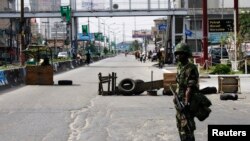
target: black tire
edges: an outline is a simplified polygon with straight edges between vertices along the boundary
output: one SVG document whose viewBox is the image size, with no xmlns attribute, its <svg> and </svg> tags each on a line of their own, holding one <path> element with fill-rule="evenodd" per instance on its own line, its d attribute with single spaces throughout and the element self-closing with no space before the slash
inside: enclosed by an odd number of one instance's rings
<svg viewBox="0 0 250 141">
<path fill-rule="evenodd" d="M 129 78 L 125 78 L 127 79 L 123 79 L 120 83 L 119 82 L 118 89 L 121 94 L 129 96 L 133 94 L 135 89 L 135 85 L 136 85 L 134 80 L 133 80 Z"/>
<path fill-rule="evenodd" d="M 72 85 L 73 84 L 72 80 L 59 80 L 58 83 L 58 85 Z"/>
<path fill-rule="evenodd" d="M 138 84 L 140 84 L 144 83 L 144 81 L 140 79 L 136 79 L 135 82 L 135 88 L 134 93 L 135 95 L 139 95 L 143 93 L 145 91 L 138 87 Z"/>
<path fill-rule="evenodd" d="M 220 100 L 237 100 L 238 99 L 238 95 L 233 93 L 228 93 L 224 94 L 221 94 L 220 96 Z"/>
</svg>

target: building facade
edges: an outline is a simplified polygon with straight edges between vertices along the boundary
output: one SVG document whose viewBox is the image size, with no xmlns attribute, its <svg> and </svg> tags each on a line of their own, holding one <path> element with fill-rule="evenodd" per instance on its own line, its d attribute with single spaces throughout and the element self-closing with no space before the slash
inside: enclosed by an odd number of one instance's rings
<svg viewBox="0 0 250 141">
<path fill-rule="evenodd" d="M 31 11 L 59 11 L 60 9 L 61 4 L 61 0 L 30 0 L 30 5 Z"/>
</svg>

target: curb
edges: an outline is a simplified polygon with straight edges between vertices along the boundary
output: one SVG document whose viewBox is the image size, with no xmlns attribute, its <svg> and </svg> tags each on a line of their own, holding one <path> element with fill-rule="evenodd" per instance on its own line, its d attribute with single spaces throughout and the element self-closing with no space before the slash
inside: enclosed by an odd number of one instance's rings
<svg viewBox="0 0 250 141">
<path fill-rule="evenodd" d="M 211 78 L 210 75 L 200 75 L 199 78 Z"/>
<path fill-rule="evenodd" d="M 230 75 L 226 75 L 220 74 L 222 75 L 200 75 L 200 78 L 215 78 L 221 76 L 239 76 L 241 78 L 250 78 L 250 74 L 238 74 Z"/>
</svg>

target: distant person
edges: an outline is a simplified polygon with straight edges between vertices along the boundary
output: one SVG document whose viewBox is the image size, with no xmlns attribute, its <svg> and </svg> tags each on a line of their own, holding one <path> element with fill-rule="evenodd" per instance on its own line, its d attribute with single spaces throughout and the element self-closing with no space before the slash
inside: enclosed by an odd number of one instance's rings
<svg viewBox="0 0 250 141">
<path fill-rule="evenodd" d="M 144 64 L 145 63 L 147 58 L 147 54 L 144 54 L 143 59 Z"/>
<path fill-rule="evenodd" d="M 162 68 L 164 64 L 164 57 L 163 52 L 164 54 L 163 50 L 159 49 L 157 53 L 158 62 L 159 68 Z"/>
<path fill-rule="evenodd" d="M 143 52 L 140 57 L 140 62 L 143 62 L 145 57 L 145 54 Z"/>
<path fill-rule="evenodd" d="M 128 53 L 126 49 L 125 54 L 125 56 L 126 58 Z"/>
<path fill-rule="evenodd" d="M 148 60 L 151 60 L 153 52 L 150 50 L 148 53 Z"/>
<path fill-rule="evenodd" d="M 140 52 L 138 51 L 135 52 L 135 57 L 136 59 L 140 59 Z"/>
<path fill-rule="evenodd" d="M 91 55 L 89 50 L 86 54 L 86 62 L 84 62 L 88 65 L 89 65 L 91 60 Z"/>
</svg>

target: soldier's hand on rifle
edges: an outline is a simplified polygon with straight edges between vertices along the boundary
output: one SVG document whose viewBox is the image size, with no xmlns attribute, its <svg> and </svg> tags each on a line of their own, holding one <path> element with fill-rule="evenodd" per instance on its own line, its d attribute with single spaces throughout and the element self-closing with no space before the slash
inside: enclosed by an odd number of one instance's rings
<svg viewBox="0 0 250 141">
<path fill-rule="evenodd" d="M 184 104 L 185 106 L 189 106 L 190 105 L 189 100 L 190 102 L 190 95 L 191 89 L 192 88 L 188 87 L 185 93 L 185 99 Z"/>
<path fill-rule="evenodd" d="M 172 103 L 177 104 L 176 102 L 176 98 L 174 96 L 173 101 L 174 102 Z"/>
</svg>

